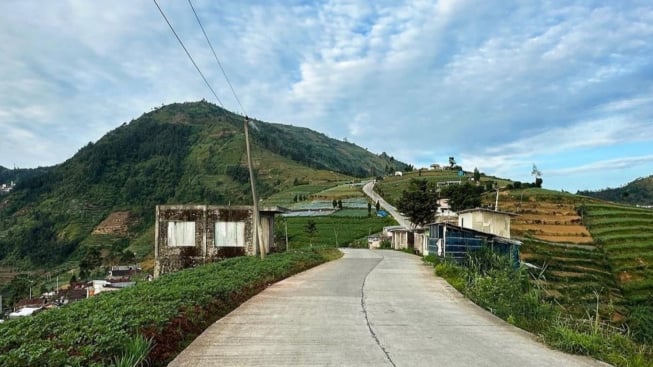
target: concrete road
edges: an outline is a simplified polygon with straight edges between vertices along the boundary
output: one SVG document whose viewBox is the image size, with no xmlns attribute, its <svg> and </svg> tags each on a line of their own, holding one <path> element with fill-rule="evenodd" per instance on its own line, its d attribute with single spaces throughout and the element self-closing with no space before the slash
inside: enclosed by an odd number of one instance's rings
<svg viewBox="0 0 653 367">
<path fill-rule="evenodd" d="M 422 264 L 420 258 L 405 253 L 384 250 L 346 249 L 344 257 L 282 281 L 268 288 L 210 327 L 168 366 L 484 366 L 605 366 L 596 361 L 551 350 L 536 341 L 531 335 L 511 326 L 469 302 L 442 280 L 433 275 L 432 268 Z"/>
<path fill-rule="evenodd" d="M 391 205 L 380 196 L 373 190 L 374 185 L 374 181 L 370 181 L 363 186 L 363 192 L 372 200 L 376 203 L 378 201 L 381 207 L 389 213 L 399 224 L 405 228 L 412 228 L 414 227 L 411 221 L 400 213 L 395 207 Z"/>
</svg>

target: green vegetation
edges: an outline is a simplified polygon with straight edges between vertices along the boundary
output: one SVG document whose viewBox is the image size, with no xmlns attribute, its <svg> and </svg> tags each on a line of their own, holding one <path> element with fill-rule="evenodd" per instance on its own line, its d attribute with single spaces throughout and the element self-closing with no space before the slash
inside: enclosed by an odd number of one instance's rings
<svg viewBox="0 0 653 367">
<path fill-rule="evenodd" d="M 618 322 L 627 311 L 624 304 L 621 291 L 616 283 L 610 267 L 602 250 L 592 244 L 577 245 L 556 243 L 538 240 L 531 238 L 524 238 L 521 250 L 522 260 L 542 268 L 541 275 L 534 283 L 542 288 L 543 296 L 547 301 L 554 302 L 564 308 L 566 314 L 579 318 L 583 318 L 596 307 L 597 296 L 599 296 L 600 307 L 599 312 L 602 318 Z"/>
<path fill-rule="evenodd" d="M 393 176 L 385 177 L 382 181 L 378 181 L 375 186 L 375 191 L 391 204 L 396 206 L 401 195 L 409 187 L 411 179 L 423 179 L 431 184 L 436 183 L 443 185 L 447 182 L 456 182 L 453 186 L 459 183 L 463 183 L 474 177 L 474 173 L 466 172 L 464 177 L 458 176 L 458 171 L 446 169 L 444 170 L 418 170 L 411 172 L 406 172 L 401 176 Z M 480 186 L 483 187 L 483 191 L 491 190 L 495 187 L 505 187 L 513 182 L 511 181 L 485 175 L 479 172 L 480 180 Z"/>
<path fill-rule="evenodd" d="M 99 140 L 82 148 L 71 158 L 56 166 L 31 170 L 15 170 L 0 169 L 0 179 L 16 179 L 17 185 L 12 192 L 0 198 L 0 265 L 34 273 L 67 264 L 67 270 L 78 269 L 91 247 L 101 254 L 100 269 L 111 264 L 118 254 L 114 249 L 116 242 L 125 241 L 120 251 L 134 253 L 136 262 L 146 260 L 153 250 L 154 206 L 158 204 L 251 204 L 251 198 L 246 165 L 242 117 L 206 102 L 173 104 L 156 109 L 111 131 Z M 352 182 L 354 177 L 383 171 L 390 166 L 401 169 L 406 165 L 385 154 L 375 155 L 353 144 L 332 139 L 320 133 L 307 129 L 257 121 L 251 132 L 253 161 L 259 195 L 268 206 L 292 202 L 297 195 L 308 197 L 344 182 Z M 114 234 L 114 238 L 101 237 L 92 233 L 104 219 L 118 211 L 129 212 L 131 220 L 125 227 L 124 233 Z M 325 194 L 339 199 L 351 196 L 359 188 L 340 189 Z M 0 287 L 7 283 L 4 277 L 0 277 Z"/>
<path fill-rule="evenodd" d="M 441 197 L 448 198 L 450 207 L 454 211 L 458 211 L 480 207 L 481 205 L 481 195 L 485 190 L 484 186 L 477 186 L 467 182 L 460 185 L 452 185 L 444 187 L 440 192 Z"/>
<path fill-rule="evenodd" d="M 653 175 L 645 178 L 639 178 L 619 188 L 609 188 L 597 191 L 578 191 L 577 194 L 613 202 L 636 205 L 653 205 Z"/>
<path fill-rule="evenodd" d="M 651 294 L 653 294 L 653 210 L 619 205 L 593 203 L 579 207 L 584 222 L 594 238 L 597 245 L 603 252 L 610 269 L 616 280 L 618 286 L 621 290 L 628 310 L 627 320 L 635 337 L 642 341 L 653 343 L 653 307 L 651 303 Z"/>
<path fill-rule="evenodd" d="M 153 345 L 152 339 L 147 339 L 141 335 L 137 335 L 130 340 L 123 347 L 123 353 L 118 357 L 114 357 L 114 367 L 133 367 L 142 366 L 147 360 L 147 355 L 151 352 Z"/>
<path fill-rule="evenodd" d="M 432 221 L 438 208 L 438 196 L 435 185 L 424 180 L 411 179 L 408 189 L 403 191 L 401 196 L 397 204 L 397 209 L 408 217 L 412 222 L 421 226 Z"/>
<path fill-rule="evenodd" d="M 283 219 L 287 222 L 289 245 L 291 249 L 308 246 L 311 242 L 315 246 L 347 246 L 355 242 L 356 240 L 365 239 L 365 246 L 367 246 L 367 236 L 381 231 L 384 226 L 388 226 L 396 224 L 393 218 L 368 217 L 365 209 L 360 217 L 346 216 L 325 216 L 303 217 L 287 217 Z M 278 232 L 283 230 L 284 225 L 276 225 L 278 238 L 284 238 L 286 234 Z M 315 228 L 315 232 L 311 233 L 306 231 L 307 226 L 310 222 L 314 223 Z"/>
<path fill-rule="evenodd" d="M 586 320 L 573 319 L 566 315 L 566 311 L 549 302 L 542 288 L 529 280 L 534 277 L 538 280 L 538 273 L 530 273 L 524 268 L 516 269 L 510 266 L 506 259 L 489 251 L 477 251 L 469 256 L 464 267 L 449 261 L 442 262 L 433 257 L 425 260 L 434 263 L 436 274 L 444 278 L 453 286 L 481 306 L 512 324 L 536 334 L 548 344 L 566 352 L 591 356 L 617 366 L 650 366 L 653 362 L 653 348 L 649 345 L 637 343 L 624 331 L 613 327 L 603 321 L 597 306 L 593 312 L 588 312 Z"/>
<path fill-rule="evenodd" d="M 180 350 L 206 327 L 264 288 L 269 284 L 316 265 L 341 256 L 340 252 L 334 249 L 316 249 L 273 254 L 262 260 L 255 257 L 245 257 L 235 258 L 170 274 L 152 282 L 145 282 L 119 292 L 104 293 L 92 298 L 57 309 L 45 311 L 31 317 L 8 321 L 0 325 L 0 366 L 103 366 L 113 362 L 120 362 L 148 349 L 148 340 L 153 341 L 148 357 L 151 365 L 158 366 L 165 365 Z"/>
</svg>

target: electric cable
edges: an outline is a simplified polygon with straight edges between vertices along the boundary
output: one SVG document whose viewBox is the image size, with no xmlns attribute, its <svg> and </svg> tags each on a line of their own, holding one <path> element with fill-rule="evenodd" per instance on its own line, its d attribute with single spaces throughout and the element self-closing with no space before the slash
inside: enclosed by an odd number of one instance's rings
<svg viewBox="0 0 653 367">
<path fill-rule="evenodd" d="M 198 72 L 201 76 L 205 83 L 212 93 L 222 108 L 224 107 L 223 103 L 219 98 L 214 90 L 194 60 L 189 52 L 180 38 L 172 25 L 159 5 L 156 0 L 153 0 L 159 11 L 180 44 L 195 67 Z"/>
<path fill-rule="evenodd" d="M 247 114 L 236 93 L 224 69 L 222 64 L 219 59 L 206 32 L 198 15 L 191 1 L 192 0 L 187 0 L 202 31 L 207 42 L 220 69 L 225 79 L 231 90 L 233 95 L 244 115 L 246 116 Z"/>
</svg>

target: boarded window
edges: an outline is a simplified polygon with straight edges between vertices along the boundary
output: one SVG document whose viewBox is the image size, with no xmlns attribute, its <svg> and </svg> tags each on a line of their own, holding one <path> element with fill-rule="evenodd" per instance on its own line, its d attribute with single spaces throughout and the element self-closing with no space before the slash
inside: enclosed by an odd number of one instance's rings
<svg viewBox="0 0 653 367">
<path fill-rule="evenodd" d="M 219 221 L 215 223 L 215 246 L 220 247 L 244 247 L 245 243 L 245 222 L 223 222 Z"/>
<path fill-rule="evenodd" d="M 169 221 L 168 224 L 168 246 L 174 247 L 189 246 L 195 246 L 195 222 L 181 222 Z"/>
</svg>

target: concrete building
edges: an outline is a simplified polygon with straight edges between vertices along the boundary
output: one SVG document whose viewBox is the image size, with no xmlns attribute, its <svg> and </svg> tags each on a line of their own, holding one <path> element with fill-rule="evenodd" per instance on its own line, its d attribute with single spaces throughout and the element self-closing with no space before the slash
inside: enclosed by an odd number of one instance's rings
<svg viewBox="0 0 653 367">
<path fill-rule="evenodd" d="M 455 225 L 447 223 L 433 223 L 428 225 L 429 229 L 428 250 L 429 254 L 437 255 L 442 258 L 451 258 L 457 261 L 461 261 L 465 259 L 469 253 L 480 249 L 486 247 L 496 253 L 502 254 L 510 257 L 512 264 L 519 265 L 519 253 L 521 242 L 497 235 Z"/>
<path fill-rule="evenodd" d="M 249 206 L 175 205 L 157 205 L 156 210 L 155 237 L 155 262 L 154 277 L 182 269 L 216 261 L 230 257 L 246 255 L 255 255 L 259 253 L 259 249 L 254 246 L 253 235 L 253 207 Z M 274 241 L 274 215 L 286 211 L 279 207 L 260 208 L 260 237 L 266 252 L 275 251 L 276 247 Z"/>
<path fill-rule="evenodd" d="M 492 209 L 479 208 L 463 210 L 458 213 L 458 226 L 496 235 L 506 238 L 510 238 L 510 226 L 511 218 L 516 216 L 516 214 L 512 213 L 490 210 Z"/>
<path fill-rule="evenodd" d="M 421 228 L 409 229 L 402 227 L 395 227 L 387 230 L 389 240 L 391 244 L 391 248 L 396 250 L 411 249 L 413 252 L 421 254 L 428 254 L 428 237 L 425 233 L 425 229 Z"/>
</svg>

